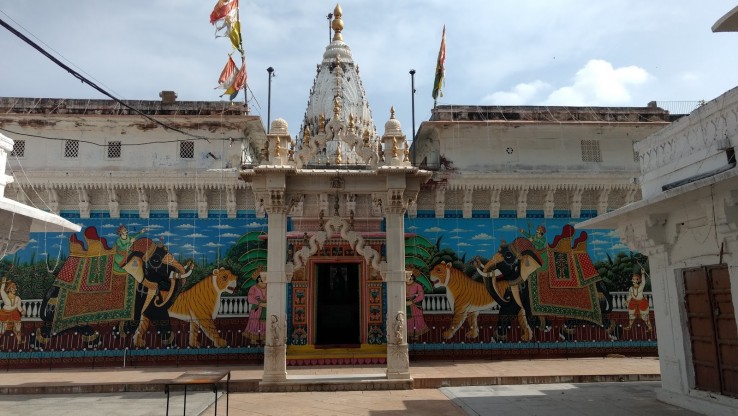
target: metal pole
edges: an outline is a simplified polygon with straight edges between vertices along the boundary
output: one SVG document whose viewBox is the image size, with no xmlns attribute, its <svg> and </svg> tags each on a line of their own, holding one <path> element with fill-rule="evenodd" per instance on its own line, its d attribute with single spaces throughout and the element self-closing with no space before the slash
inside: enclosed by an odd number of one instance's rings
<svg viewBox="0 0 738 416">
<path fill-rule="evenodd" d="M 408 72 L 411 76 L 411 86 L 412 120 L 412 147 L 411 162 L 414 167 L 415 163 L 415 138 L 416 134 L 415 127 L 415 107 L 414 96 L 416 91 L 414 85 L 414 76 L 416 72 L 413 68 Z"/>
<path fill-rule="evenodd" d="M 270 129 L 270 120 L 271 98 L 271 86 L 273 75 L 274 70 L 271 66 L 267 68 L 267 70 L 269 79 L 268 84 L 268 106 L 267 127 L 267 132 L 269 135 Z"/>
</svg>

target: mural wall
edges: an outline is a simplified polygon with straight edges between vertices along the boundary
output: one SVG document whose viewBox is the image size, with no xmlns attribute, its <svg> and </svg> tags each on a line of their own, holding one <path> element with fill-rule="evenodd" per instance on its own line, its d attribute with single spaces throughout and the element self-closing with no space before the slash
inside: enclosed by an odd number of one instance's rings
<svg viewBox="0 0 738 416">
<path fill-rule="evenodd" d="M 238 218 L 190 218 L 183 212 L 177 220 L 153 213 L 152 218 L 71 218 L 84 226 L 78 234 L 34 233 L 28 247 L 0 261 L 2 307 L 0 311 L 0 358 L 31 366 L 49 364 L 43 360 L 71 362 L 92 359 L 118 365 L 121 359 L 139 363 L 215 359 L 261 362 L 266 324 L 266 284 L 261 277 L 266 265 L 266 219 L 257 219 L 253 213 L 240 214 Z M 553 355 L 572 348 L 573 342 L 590 341 L 582 354 L 606 351 L 654 354 L 656 336 L 649 304 L 647 260 L 623 246 L 614 232 L 606 230 L 575 231 L 571 218 L 470 218 L 424 218 L 421 212 L 418 218 L 406 218 L 406 265 L 413 272 L 407 281 L 408 338 L 415 358 L 444 356 L 448 350 L 463 346 L 470 356 L 482 354 L 530 354 L 531 346 Z M 380 282 L 366 294 L 379 300 L 384 287 Z M 304 343 L 305 334 L 287 334 L 287 339 Z M 288 330 L 305 331 L 305 326 L 292 326 Z M 368 326 L 383 331 L 380 321 Z M 289 311 L 303 310 L 295 304 Z"/>
</svg>

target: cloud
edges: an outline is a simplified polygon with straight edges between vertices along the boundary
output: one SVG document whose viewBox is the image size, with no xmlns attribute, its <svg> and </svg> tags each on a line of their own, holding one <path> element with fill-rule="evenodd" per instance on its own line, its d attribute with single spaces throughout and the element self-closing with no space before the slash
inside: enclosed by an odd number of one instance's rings
<svg viewBox="0 0 738 416">
<path fill-rule="evenodd" d="M 135 227 L 139 226 L 143 226 L 145 224 L 134 222 L 126 225 L 127 228 Z"/>
<path fill-rule="evenodd" d="M 175 228 L 182 229 L 192 229 L 196 227 L 192 224 L 188 224 L 188 223 L 186 224 L 181 224 L 175 227 Z"/>
<path fill-rule="evenodd" d="M 419 228 L 419 227 L 412 225 L 414 226 L 409 226 L 408 229 L 411 230 L 415 230 Z"/>
<path fill-rule="evenodd" d="M 473 245 L 470 244 L 465 242 L 461 242 L 456 245 L 459 247 L 469 247 Z"/>
<path fill-rule="evenodd" d="M 158 236 L 167 237 L 172 237 L 177 235 L 175 234 L 174 234 L 169 231 L 165 231 L 163 232 L 155 234 Z"/>
<path fill-rule="evenodd" d="M 433 233 L 437 233 L 444 232 L 445 230 L 439 227 L 432 227 L 425 229 L 424 232 Z"/>
<path fill-rule="evenodd" d="M 199 233 L 195 233 L 191 234 L 183 236 L 183 238 L 202 238 L 207 237 L 206 235 Z"/>
<path fill-rule="evenodd" d="M 619 244 L 612 245 L 610 248 L 611 250 L 616 251 L 616 250 L 620 251 L 620 250 L 628 252 L 630 251 L 630 248 L 626 245 L 622 243 L 617 243 Z"/>
<path fill-rule="evenodd" d="M 208 247 L 222 247 L 223 245 L 223 244 L 211 242 L 208 243 L 203 246 Z"/>
<path fill-rule="evenodd" d="M 464 239 L 464 237 L 460 236 L 454 236 L 450 237 L 450 239 Z"/>
<path fill-rule="evenodd" d="M 145 227 L 149 229 L 150 230 L 160 229 L 165 228 L 161 225 L 157 224 L 150 224 Z"/>
<path fill-rule="evenodd" d="M 577 71 L 572 84 L 554 90 L 544 102 L 545 105 L 564 105 L 575 106 L 598 105 L 622 105 L 631 102 L 631 87 L 644 85 L 652 77 L 646 70 L 637 66 L 629 66 L 616 68 L 608 61 L 597 59 L 592 59 L 587 62 L 584 67 Z"/>
<path fill-rule="evenodd" d="M 114 224 L 108 223 L 106 223 L 104 224 L 100 227 L 104 229 L 107 228 L 116 228 L 119 226 Z"/>
<path fill-rule="evenodd" d="M 537 101 L 536 98 L 546 90 L 550 90 L 551 86 L 545 82 L 538 80 L 528 83 L 519 83 L 510 91 L 502 91 L 489 94 L 482 98 L 482 104 L 495 105 L 523 105 L 528 103 Z"/>
<path fill-rule="evenodd" d="M 245 225 L 248 228 L 254 228 L 265 227 L 266 225 L 265 223 L 261 222 L 254 221 Z"/>
<path fill-rule="evenodd" d="M 28 244 L 36 243 L 39 242 L 35 239 L 32 238 L 28 240 Z"/>
<path fill-rule="evenodd" d="M 512 231 L 517 232 L 519 228 L 520 227 L 518 227 L 514 225 L 508 224 L 498 228 L 498 231 Z"/>
<path fill-rule="evenodd" d="M 472 237 L 472 240 L 493 240 L 496 238 L 486 233 L 481 233 Z"/>
<path fill-rule="evenodd" d="M 459 233 L 471 231 L 469 230 L 462 229 L 460 228 L 456 228 L 454 229 L 453 229 L 449 232 L 455 233 Z"/>
<path fill-rule="evenodd" d="M 234 227 L 228 224 L 220 224 L 216 225 L 209 228 L 220 229 L 233 229 Z"/>
<path fill-rule="evenodd" d="M 590 245 L 605 245 L 610 244 L 610 241 L 607 241 L 599 239 L 596 239 L 589 242 Z"/>
<path fill-rule="evenodd" d="M 241 236 L 241 235 L 233 233 L 225 233 L 220 236 L 223 238 L 237 238 Z"/>
</svg>

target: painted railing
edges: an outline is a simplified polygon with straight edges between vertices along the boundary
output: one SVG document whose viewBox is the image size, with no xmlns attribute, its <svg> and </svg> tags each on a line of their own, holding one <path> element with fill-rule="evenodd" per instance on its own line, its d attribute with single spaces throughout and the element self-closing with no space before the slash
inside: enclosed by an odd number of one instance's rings
<svg viewBox="0 0 738 416">
<path fill-rule="evenodd" d="M 221 298 L 219 310 L 216 316 L 218 318 L 229 318 L 248 317 L 249 306 L 246 296 L 230 296 Z M 445 294 L 429 294 L 424 296 L 422 308 L 425 314 L 448 314 L 452 313 L 451 307 Z M 41 299 L 22 300 L 22 305 L 26 312 L 23 321 L 40 321 L 40 312 L 42 301 Z M 627 311 L 627 301 L 628 292 L 611 292 L 613 299 L 613 311 Z M 494 307 L 481 313 L 492 314 L 497 314 L 499 311 L 499 305 L 495 305 Z M 649 301 L 650 308 L 653 309 L 653 303 L 652 294 L 649 292 L 644 294 Z"/>
</svg>

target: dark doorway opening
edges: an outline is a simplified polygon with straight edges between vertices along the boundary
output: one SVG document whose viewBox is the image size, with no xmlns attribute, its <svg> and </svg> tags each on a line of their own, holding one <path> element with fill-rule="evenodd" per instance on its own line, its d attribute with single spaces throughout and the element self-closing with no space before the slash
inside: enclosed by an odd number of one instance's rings
<svg viewBox="0 0 738 416">
<path fill-rule="evenodd" d="M 360 347 L 360 280 L 358 263 L 325 263 L 317 265 L 317 299 L 315 345 L 321 348 L 335 348 Z"/>
</svg>

